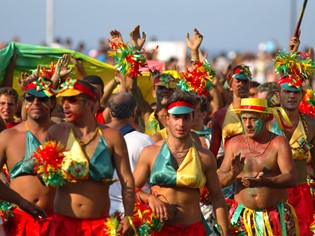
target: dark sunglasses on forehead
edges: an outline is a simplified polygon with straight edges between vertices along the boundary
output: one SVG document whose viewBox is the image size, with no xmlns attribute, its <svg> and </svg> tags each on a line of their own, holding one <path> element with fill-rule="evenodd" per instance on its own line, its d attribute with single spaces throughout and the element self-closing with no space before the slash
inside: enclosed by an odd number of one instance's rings
<svg viewBox="0 0 315 236">
<path fill-rule="evenodd" d="M 27 94 L 29 95 L 25 95 L 24 99 L 28 102 L 34 102 L 34 101 L 36 97 L 38 101 L 42 103 L 46 103 L 50 98 L 45 96 L 46 97 L 37 97 L 33 95 Z"/>
</svg>

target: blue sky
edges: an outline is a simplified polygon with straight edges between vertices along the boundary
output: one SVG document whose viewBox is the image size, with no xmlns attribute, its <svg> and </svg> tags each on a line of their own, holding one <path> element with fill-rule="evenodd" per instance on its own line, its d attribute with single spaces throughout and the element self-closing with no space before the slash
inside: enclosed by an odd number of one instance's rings
<svg viewBox="0 0 315 236">
<path fill-rule="evenodd" d="M 141 24 L 141 30 L 146 32 L 148 39 L 154 37 L 162 41 L 172 40 L 177 41 L 185 40 L 186 31 L 192 33 L 195 26 L 204 36 L 203 47 L 210 52 L 234 50 L 256 51 L 259 43 L 274 39 L 284 48 L 286 48 L 292 31 L 290 16 L 292 11 L 290 5 L 297 5 L 294 14 L 297 20 L 303 1 L 299 0 L 206 0 L 187 1 L 183 0 L 161 0 L 157 1 L 143 0 L 129 1 L 125 0 L 115 1 L 87 0 L 55 0 L 55 35 L 63 39 L 70 37 L 76 45 L 81 40 L 85 42 L 89 48 L 96 47 L 99 40 L 109 36 L 110 29 L 117 29 L 121 31 L 126 42 L 129 40 L 128 35 L 131 29 L 137 24 Z M 32 44 L 39 44 L 45 41 L 46 35 L 46 0 L 19 1 L 15 0 L 2 1 L 1 5 L 3 10 L 0 16 L 1 27 L 0 36 L 0 41 L 9 41 L 15 36 L 19 36 L 22 42 Z M 315 0 L 309 0 L 301 28 L 302 32 L 301 38 L 302 46 L 315 46 L 315 31 L 313 25 L 315 18 Z"/>
</svg>

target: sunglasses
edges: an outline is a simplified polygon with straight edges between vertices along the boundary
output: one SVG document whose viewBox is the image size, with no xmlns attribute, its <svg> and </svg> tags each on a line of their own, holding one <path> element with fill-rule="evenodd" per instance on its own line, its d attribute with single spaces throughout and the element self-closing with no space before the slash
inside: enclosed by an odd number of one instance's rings
<svg viewBox="0 0 315 236">
<path fill-rule="evenodd" d="M 68 103 L 73 104 L 74 104 L 78 101 L 85 101 L 86 99 L 75 97 L 62 97 L 61 102 L 62 104 L 67 101 Z"/>
<path fill-rule="evenodd" d="M 38 97 L 31 95 L 27 95 L 23 98 L 28 102 L 34 102 L 35 98 L 37 98 L 37 102 L 38 101 L 42 103 L 46 103 L 50 98 L 45 96 L 46 97 Z"/>
</svg>

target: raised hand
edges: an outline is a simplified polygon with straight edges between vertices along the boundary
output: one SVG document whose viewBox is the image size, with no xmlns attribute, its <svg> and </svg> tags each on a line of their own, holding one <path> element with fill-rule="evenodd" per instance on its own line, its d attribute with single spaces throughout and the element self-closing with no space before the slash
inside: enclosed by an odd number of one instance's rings
<svg viewBox="0 0 315 236">
<path fill-rule="evenodd" d="M 199 58 L 202 63 L 205 59 L 207 59 L 208 53 L 207 51 L 203 53 L 202 52 L 199 48 L 198 52 L 199 54 Z"/>
<path fill-rule="evenodd" d="M 108 39 L 107 37 L 106 42 L 108 43 L 109 47 L 112 47 L 112 43 L 123 43 L 123 39 L 121 34 L 120 31 L 116 30 L 112 30 L 110 31 L 111 39 Z"/>
<path fill-rule="evenodd" d="M 203 37 L 195 27 L 194 32 L 194 33 L 191 39 L 190 40 L 189 33 L 186 34 L 186 41 L 188 48 L 192 51 L 197 51 L 198 53 L 198 50 L 202 42 L 203 38 Z"/>
<path fill-rule="evenodd" d="M 59 70 L 59 76 L 62 78 L 67 76 L 71 73 L 72 69 L 73 68 L 68 68 L 69 63 L 71 60 L 71 55 L 69 54 L 64 54 L 58 61 L 56 65 L 56 72 L 58 73 Z"/>
<path fill-rule="evenodd" d="M 297 52 L 300 44 L 300 40 L 299 39 L 301 31 L 299 29 L 299 32 L 297 36 L 292 36 L 291 40 L 290 38 L 289 46 L 289 50 L 291 53 L 296 52 Z"/>
<path fill-rule="evenodd" d="M 233 157 L 231 161 L 231 171 L 234 177 L 235 177 L 242 172 L 242 171 L 244 167 L 245 160 L 245 156 L 242 156 L 241 153 L 239 153 Z"/>
<path fill-rule="evenodd" d="M 36 71 L 32 74 L 31 74 L 27 72 L 22 72 L 20 76 L 21 77 L 17 77 L 17 81 L 19 86 L 22 91 L 24 91 L 24 89 L 26 85 L 29 81 L 33 80 L 39 77 L 39 73 L 41 68 L 40 65 L 37 65 L 37 67 Z"/>
<path fill-rule="evenodd" d="M 136 47 L 137 50 L 141 50 L 146 40 L 146 36 L 145 32 L 142 32 L 142 37 L 141 39 L 140 30 L 140 25 L 137 25 L 130 33 L 130 41 L 132 45 Z"/>
</svg>

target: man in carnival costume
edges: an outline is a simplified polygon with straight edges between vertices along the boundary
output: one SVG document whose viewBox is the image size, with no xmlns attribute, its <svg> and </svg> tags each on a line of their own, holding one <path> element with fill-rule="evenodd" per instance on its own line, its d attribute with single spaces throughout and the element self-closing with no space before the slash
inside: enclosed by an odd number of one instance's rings
<svg viewBox="0 0 315 236">
<path fill-rule="evenodd" d="M 54 214 L 49 235 L 62 235 L 66 236 L 77 235 L 110 235 L 111 228 L 106 228 L 110 208 L 109 189 L 110 184 L 114 181 L 113 177 L 114 167 L 117 171 L 122 188 L 122 192 L 125 215 L 118 225 L 117 232 L 127 236 L 133 233 L 131 228 L 135 194 L 134 187 L 134 180 L 130 168 L 126 144 L 121 134 L 116 130 L 98 123 L 95 119 L 95 110 L 98 103 L 99 96 L 97 90 L 88 82 L 69 78 L 61 84 L 57 97 L 61 97 L 61 101 L 65 115 L 66 123 L 62 123 L 54 126 L 49 130 L 48 135 L 49 140 L 60 142 L 65 148 L 64 157 L 62 162 L 59 167 L 62 174 L 62 178 L 57 189 L 54 205 Z"/>
<path fill-rule="evenodd" d="M 240 115 L 245 133 L 234 137 L 229 142 L 226 147 L 226 152 L 221 166 L 218 171 L 218 175 L 222 186 L 227 186 L 235 181 L 235 186 L 234 199 L 231 203 L 230 214 L 229 214 L 232 227 L 230 231 L 232 235 L 237 235 L 239 232 L 247 235 L 299 235 L 298 231 L 297 220 L 295 215 L 294 208 L 287 203 L 288 193 L 287 188 L 294 186 L 296 181 L 295 172 L 289 145 L 285 138 L 277 135 L 267 130 L 266 125 L 269 117 L 273 112 L 269 110 L 265 99 L 251 98 L 246 98 L 241 100 L 240 108 L 234 110 L 235 113 L 240 113 Z"/>
<path fill-rule="evenodd" d="M 54 189 L 42 185 L 38 177 L 34 174 L 33 167 L 34 163 L 32 159 L 32 154 L 39 145 L 44 142 L 49 127 L 53 125 L 50 115 L 55 103 L 54 94 L 52 90 L 52 85 L 51 81 L 40 77 L 32 80 L 28 80 L 24 88 L 23 101 L 27 115 L 27 119 L 19 124 L 11 128 L 4 131 L 0 134 L 1 145 L 0 152 L 1 168 L 5 162 L 9 170 L 10 178 L 10 188 L 15 191 L 27 200 L 44 209 L 48 215 L 46 221 L 34 222 L 34 219 L 19 208 L 13 210 L 14 216 L 6 226 L 7 235 L 46 235 L 51 221 L 51 214 L 53 207 L 53 202 L 55 193 Z"/>
<path fill-rule="evenodd" d="M 171 74 L 163 73 L 158 72 L 157 70 L 152 73 L 153 84 L 153 88 L 152 95 L 156 100 L 156 108 L 151 114 L 146 125 L 145 129 L 145 133 L 151 136 L 158 132 L 159 132 L 162 138 L 166 137 L 166 129 L 162 129 L 165 127 L 165 121 L 167 113 L 165 106 L 168 98 L 173 94 L 177 87 L 175 78 Z"/>
<path fill-rule="evenodd" d="M 287 139 L 291 147 L 294 164 L 297 176 L 297 185 L 293 188 L 289 189 L 289 203 L 295 207 L 296 212 L 299 222 L 300 231 L 301 235 L 313 235 L 310 229 L 310 225 L 313 220 L 314 208 L 313 210 L 312 198 L 309 187 L 307 183 L 307 161 L 310 160 L 313 165 L 313 171 L 315 174 L 315 151 L 314 147 L 315 143 L 315 120 L 314 118 L 299 111 L 299 106 L 304 97 L 303 86 L 304 82 L 312 76 L 315 64 L 312 61 L 308 54 L 294 52 L 288 53 L 284 52 L 280 52 L 276 59 L 275 66 L 276 72 L 280 75 L 280 79 L 278 83 L 280 87 L 280 102 L 281 106 L 286 112 L 292 124 L 292 127 L 286 127 L 282 130 L 283 134 Z M 291 39 L 290 45 L 295 45 L 300 42 L 295 37 Z M 294 46 L 295 50 L 297 50 L 298 46 Z"/>
<path fill-rule="evenodd" d="M 154 214 L 160 221 L 164 222 L 164 226 L 161 231 L 151 235 L 206 235 L 206 229 L 202 221 L 202 215 L 200 211 L 200 190 L 205 185 L 207 186 L 219 226 L 221 227 L 222 235 L 228 235 L 228 227 L 226 207 L 223 195 L 218 180 L 216 172 L 216 162 L 211 152 L 194 143 L 190 134 L 193 122 L 194 97 L 191 93 L 183 91 L 176 91 L 168 100 L 166 105 L 168 114 L 166 120 L 168 131 L 168 138 L 153 145 L 144 148 L 139 158 L 134 174 L 137 189 L 141 188 L 149 178 L 152 195 L 141 191 L 137 191 L 137 197 L 144 203 L 148 204 Z"/>
<path fill-rule="evenodd" d="M 243 128 L 239 116 L 232 110 L 239 107 L 241 99 L 249 97 L 249 83 L 252 79 L 250 70 L 248 66 L 244 65 L 238 65 L 231 68 L 230 72 L 228 73 L 227 77 L 229 88 L 233 95 L 233 100 L 231 104 L 227 107 L 222 108 L 215 112 L 213 117 L 212 126 L 212 136 L 216 138 L 211 139 L 210 148 L 215 157 L 217 154 L 222 142 L 223 142 L 224 148 L 228 140 L 234 136 L 238 135 L 243 133 Z"/>
</svg>

